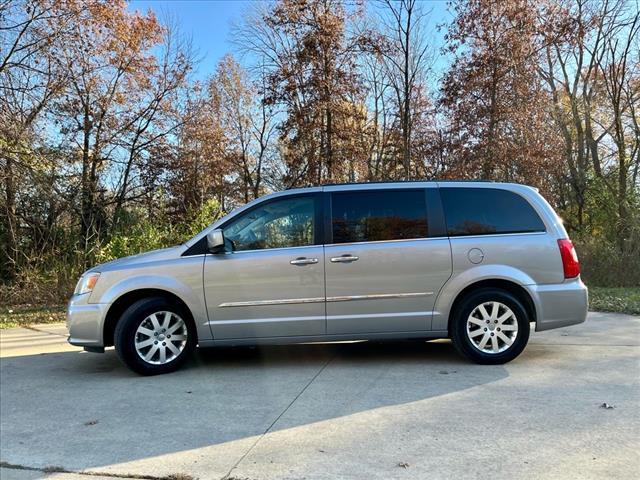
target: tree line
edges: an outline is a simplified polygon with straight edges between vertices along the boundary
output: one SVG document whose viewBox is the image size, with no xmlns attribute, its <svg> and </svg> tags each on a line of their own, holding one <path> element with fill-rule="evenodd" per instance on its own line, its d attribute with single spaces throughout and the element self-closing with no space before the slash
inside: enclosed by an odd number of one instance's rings
<svg viewBox="0 0 640 480">
<path fill-rule="evenodd" d="M 94 262 L 183 239 L 228 210 L 272 190 L 332 182 L 456 178 L 521 182 L 537 187 L 561 214 L 569 232 L 579 243 L 593 282 L 638 285 L 640 249 L 640 17 L 636 0 L 456 0 L 449 3 L 451 21 L 432 27 L 429 4 L 413 0 L 348 1 L 340 0 L 283 0 L 254 4 L 231 33 L 235 54 L 225 54 L 209 77 L 195 79 L 199 55 L 175 18 L 159 20 L 153 12 L 133 11 L 124 0 L 0 0 L 0 105 L 1 245 L 0 272 L 5 301 L 16 301 L 37 282 L 54 295 L 63 296 L 81 269 Z M 436 33 L 444 34 L 443 47 L 433 41 Z"/>
</svg>

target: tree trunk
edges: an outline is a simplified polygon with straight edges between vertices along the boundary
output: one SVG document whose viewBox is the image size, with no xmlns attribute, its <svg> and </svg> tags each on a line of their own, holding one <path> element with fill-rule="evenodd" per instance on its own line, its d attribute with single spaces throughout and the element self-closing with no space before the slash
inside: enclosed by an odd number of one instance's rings
<svg viewBox="0 0 640 480">
<path fill-rule="evenodd" d="M 6 211 L 4 217 L 5 244 L 3 249 L 2 270 L 1 269 L 3 280 L 11 281 L 15 279 L 17 274 L 16 261 L 17 263 L 17 234 L 16 230 L 17 226 L 15 210 L 15 199 L 16 195 L 13 174 L 13 160 L 10 154 L 7 153 L 5 166 L 4 170 Z"/>
<path fill-rule="evenodd" d="M 86 267 L 89 262 L 89 254 L 90 250 L 89 245 L 92 239 L 95 227 L 94 222 L 94 196 L 92 182 L 92 172 L 93 168 L 91 159 L 90 148 L 91 122 L 88 109 L 85 107 L 83 127 L 82 173 L 81 192 L 81 239 L 83 246 L 84 266 Z"/>
<path fill-rule="evenodd" d="M 618 156 L 618 214 L 619 218 L 618 227 L 618 234 L 617 236 L 620 249 L 623 253 L 627 251 L 627 239 L 629 231 L 629 221 L 627 207 L 627 180 L 628 174 L 626 160 L 626 147 L 623 128 L 622 124 L 621 115 L 618 115 L 616 121 Z"/>
</svg>

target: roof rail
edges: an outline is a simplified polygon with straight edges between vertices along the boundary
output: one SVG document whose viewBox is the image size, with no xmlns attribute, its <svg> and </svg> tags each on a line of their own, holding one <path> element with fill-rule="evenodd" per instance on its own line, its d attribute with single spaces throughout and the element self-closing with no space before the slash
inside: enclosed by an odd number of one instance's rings
<svg viewBox="0 0 640 480">
<path fill-rule="evenodd" d="M 505 183 L 494 180 L 478 179 L 439 179 L 423 179 L 401 180 L 388 180 L 372 181 L 350 182 L 334 182 L 318 184 L 307 184 L 288 187 L 284 190 L 288 190 L 302 188 L 308 188 L 320 186 L 336 186 L 347 185 L 390 184 L 421 183 L 437 182 L 441 183 L 454 182 L 463 182 L 486 183 Z"/>
<path fill-rule="evenodd" d="M 419 183 L 432 182 L 474 182 L 497 183 L 493 180 L 475 179 L 414 179 L 410 180 L 391 180 L 375 181 L 353 182 L 325 183 L 320 185 L 323 186 L 352 185 L 380 184 L 407 183 L 414 183 L 421 182 Z"/>
</svg>

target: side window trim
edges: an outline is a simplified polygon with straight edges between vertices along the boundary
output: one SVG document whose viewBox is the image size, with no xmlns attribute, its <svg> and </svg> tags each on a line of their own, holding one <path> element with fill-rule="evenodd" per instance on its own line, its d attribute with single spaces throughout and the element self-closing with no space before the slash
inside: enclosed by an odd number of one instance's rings
<svg viewBox="0 0 640 480">
<path fill-rule="evenodd" d="M 428 231 L 428 238 L 444 238 L 448 237 L 447 227 L 445 218 L 444 209 L 440 195 L 439 188 L 434 186 L 435 187 L 426 187 L 425 190 L 427 211 Z"/>
<path fill-rule="evenodd" d="M 316 192 L 311 194 L 314 201 L 315 212 L 314 221 L 314 245 L 311 246 L 320 246 L 324 245 L 325 232 L 324 213 L 323 192 Z"/>
<path fill-rule="evenodd" d="M 206 235 L 192 245 L 185 251 L 180 256 L 192 256 L 203 255 L 208 253 L 207 248 L 207 240 Z"/>
<path fill-rule="evenodd" d="M 332 215 L 332 192 L 323 191 L 323 225 L 324 229 L 323 242 L 321 242 L 325 245 L 331 245 L 333 236 Z"/>
</svg>

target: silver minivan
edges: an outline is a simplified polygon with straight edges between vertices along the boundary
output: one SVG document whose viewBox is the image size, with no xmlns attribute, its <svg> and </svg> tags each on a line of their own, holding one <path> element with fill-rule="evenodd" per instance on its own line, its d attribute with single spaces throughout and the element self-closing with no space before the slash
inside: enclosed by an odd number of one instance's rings
<svg viewBox="0 0 640 480">
<path fill-rule="evenodd" d="M 182 245 L 124 258 L 92 268 L 82 275 L 67 308 L 69 343 L 99 353 L 112 344 L 125 364 L 139 374 L 157 374 L 177 370 L 197 346 L 248 345 L 300 342 L 415 338 L 420 339 L 451 338 L 459 353 L 481 364 L 500 364 L 516 358 L 526 346 L 532 322 L 536 332 L 584 322 L 587 311 L 587 289 L 581 280 L 578 258 L 559 217 L 534 188 L 516 184 L 481 182 L 438 182 L 434 181 L 330 185 L 277 192 L 257 199 L 222 218 Z"/>
</svg>

